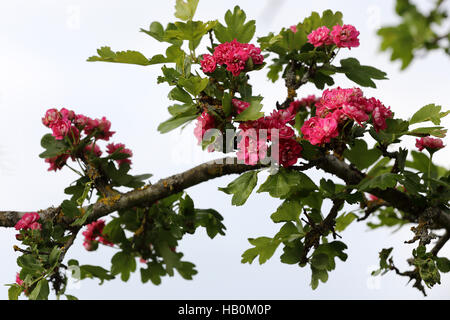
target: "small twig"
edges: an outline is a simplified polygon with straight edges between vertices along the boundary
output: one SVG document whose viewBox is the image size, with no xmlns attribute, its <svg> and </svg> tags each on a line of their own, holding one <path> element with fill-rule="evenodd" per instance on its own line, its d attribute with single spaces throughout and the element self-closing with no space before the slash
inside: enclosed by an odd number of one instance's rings
<svg viewBox="0 0 450 320">
<path fill-rule="evenodd" d="M 450 232 L 447 230 L 439 239 L 436 243 L 434 247 L 432 248 L 431 253 L 435 256 L 437 256 L 438 253 L 443 247 L 450 239 Z"/>
</svg>

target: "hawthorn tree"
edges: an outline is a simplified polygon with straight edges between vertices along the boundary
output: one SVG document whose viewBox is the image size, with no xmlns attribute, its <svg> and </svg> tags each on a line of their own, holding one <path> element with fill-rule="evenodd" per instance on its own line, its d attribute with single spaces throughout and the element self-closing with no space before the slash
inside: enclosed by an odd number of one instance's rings
<svg viewBox="0 0 450 320">
<path fill-rule="evenodd" d="M 414 286 L 425 294 L 425 289 L 440 283 L 440 273 L 450 271 L 450 261 L 438 254 L 450 237 L 449 185 L 450 171 L 433 163 L 433 154 L 444 147 L 442 139 L 448 131 L 439 124 L 449 112 L 432 103 L 419 109 L 407 120 L 396 118 L 393 109 L 384 105 L 378 98 L 365 96 L 359 86 L 376 88 L 375 80 L 386 80 L 386 73 L 374 67 L 362 64 L 356 58 L 336 59 L 340 51 L 359 47 L 359 33 L 355 27 L 344 23 L 342 13 L 328 10 L 320 14 L 315 12 L 297 24 L 253 41 L 255 25 L 238 6 L 226 12 L 224 21 L 193 21 L 199 0 L 176 0 L 175 22 L 164 26 L 156 21 L 141 31 L 160 42 L 169 44 L 165 53 L 148 58 L 138 51 L 116 51 L 104 46 L 87 60 L 145 65 L 161 64 L 162 75 L 156 79 L 173 87 L 167 95 L 175 103 L 168 107 L 170 118 L 158 126 L 161 134 L 196 121 L 194 136 L 203 150 L 228 155 L 152 183 L 149 174 L 131 174 L 132 151 L 123 144 L 111 141 L 115 133 L 106 117 L 96 119 L 67 109 L 49 109 L 41 120 L 50 131 L 40 140 L 44 150 L 40 155 L 49 165 L 50 172 L 68 168 L 79 177 L 64 190 L 68 198 L 57 206 L 33 212 L 0 211 L 0 226 L 18 229 L 17 239 L 21 243 L 13 249 L 23 254 L 16 260 L 20 270 L 9 290 L 9 299 L 17 299 L 22 294 L 31 299 L 47 299 L 51 287 L 58 298 L 77 299 L 66 291 L 68 272 L 79 279 L 97 278 L 102 282 L 119 276 L 124 282 L 139 267 L 142 281 L 159 285 L 163 276 L 173 276 L 175 271 L 189 281 L 197 272 L 193 263 L 185 261 L 177 248 L 184 235 L 203 227 L 211 238 L 226 234 L 222 216 L 214 209 L 198 209 L 185 190 L 190 187 L 224 175 L 239 174 L 235 181 L 218 189 L 231 196 L 231 205 L 242 206 L 257 186 L 259 172 L 266 170 L 271 173 L 256 191 L 281 200 L 281 204 L 270 218 L 281 227 L 276 234 L 249 239 L 250 248 L 242 254 L 242 263 L 251 263 L 256 259 L 262 264 L 271 258 L 277 248 L 282 247 L 281 262 L 311 268 L 311 286 L 314 290 L 320 282 L 326 282 L 337 261 L 347 259 L 344 231 L 350 223 L 370 219 L 369 228 L 413 226 L 411 238 L 404 241 L 415 245 L 409 262 L 410 270 L 402 271 L 395 266 L 391 248 L 380 248 L 380 267 L 373 275 L 391 271 L 411 279 Z M 280 93 L 282 100 L 268 116 L 261 112 L 263 97 L 254 92 L 251 83 L 251 73 L 267 71 L 269 81 L 285 81 L 286 93 Z M 80 231 L 84 239 L 85 250 L 93 251 L 104 245 L 117 248 L 109 270 L 70 259 L 67 253 Z M 298 97 L 299 89 L 309 82 L 324 92 L 319 96 Z M 336 180 L 322 179 L 317 184 L 307 176 L 306 170 L 316 170 L 336 176 Z M 343 88 L 336 86 L 333 76 L 342 73 L 359 87 Z M 406 135 L 416 137 L 416 145 L 404 149 L 398 145 Z M 324 201 L 332 203 L 330 211 L 323 210 Z"/>
</svg>

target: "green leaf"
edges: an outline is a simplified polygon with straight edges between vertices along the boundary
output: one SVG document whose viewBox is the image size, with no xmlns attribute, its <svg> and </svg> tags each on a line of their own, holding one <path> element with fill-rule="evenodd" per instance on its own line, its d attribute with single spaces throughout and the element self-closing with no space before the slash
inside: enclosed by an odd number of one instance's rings
<svg viewBox="0 0 450 320">
<path fill-rule="evenodd" d="M 168 97 L 170 100 L 174 100 L 183 102 L 187 104 L 193 104 L 193 101 L 191 96 L 184 90 L 180 87 L 178 86 L 174 88 L 169 92 Z"/>
<path fill-rule="evenodd" d="M 410 122 L 399 119 L 394 119 L 390 118 L 386 119 L 387 128 L 377 133 L 372 126 L 369 132 L 372 137 L 379 142 L 386 145 L 395 142 L 395 143 L 400 141 L 397 139 L 403 135 L 408 133 L 409 123 Z"/>
<path fill-rule="evenodd" d="M 345 213 L 338 217 L 336 220 L 335 230 L 338 232 L 341 232 L 345 230 L 357 217 L 358 216 L 351 212 L 350 212 L 346 214 Z"/>
<path fill-rule="evenodd" d="M 361 191 L 367 191 L 371 189 L 380 188 L 378 189 L 384 190 L 388 188 L 394 188 L 399 180 L 400 182 L 402 178 L 402 176 L 398 174 L 387 173 L 385 173 L 372 178 L 368 177 L 362 180 L 358 186 L 358 190 Z"/>
<path fill-rule="evenodd" d="M 441 119 L 450 113 L 450 110 L 445 112 L 441 112 L 441 106 L 438 106 L 434 104 L 430 104 L 423 107 L 415 113 L 412 117 L 409 122 L 411 124 L 419 123 L 423 122 L 430 121 L 436 125 L 440 125 L 441 121 Z"/>
<path fill-rule="evenodd" d="M 189 77 L 188 79 L 184 78 L 180 78 L 178 82 L 179 85 L 183 87 L 191 94 L 195 97 L 199 95 L 199 93 L 205 89 L 209 82 L 209 78 L 202 78 L 199 76 L 195 76 L 193 77 Z"/>
<path fill-rule="evenodd" d="M 169 275 L 172 276 L 174 275 L 173 269 L 178 267 L 180 264 L 180 254 L 178 254 L 172 251 L 169 246 L 167 242 L 163 241 L 156 243 L 156 245 L 157 249 L 162 257 L 166 266 L 166 270 Z"/>
<path fill-rule="evenodd" d="M 391 61 L 396 60 L 401 60 L 402 64 L 401 69 L 405 69 L 411 62 L 414 56 L 413 52 L 415 40 L 413 36 L 409 33 L 409 27 L 405 24 L 401 24 L 395 27 L 384 27 L 379 29 L 377 33 L 382 39 L 381 46 L 381 50 L 384 51 L 390 49 L 391 51 Z"/>
<path fill-rule="evenodd" d="M 430 135 L 441 138 L 444 138 L 446 135 L 448 130 L 443 127 L 420 127 L 422 128 L 417 128 L 409 131 L 407 134 L 413 136 L 422 137 Z"/>
<path fill-rule="evenodd" d="M 175 11 L 175 17 L 185 21 L 187 20 L 191 20 L 193 17 L 196 11 L 198 4 L 199 0 L 185 0 L 187 1 L 181 0 L 176 0 Z"/>
<path fill-rule="evenodd" d="M 379 149 L 375 148 L 368 150 L 367 143 L 363 140 L 359 139 L 354 141 L 354 143 L 351 147 L 351 149 L 346 149 L 344 152 L 344 157 L 346 158 L 354 165 L 360 170 L 366 169 L 374 163 L 382 154 L 382 153 Z"/>
<path fill-rule="evenodd" d="M 180 114 L 167 120 L 159 125 L 157 130 L 161 133 L 166 133 L 174 129 L 183 125 L 184 124 L 197 118 L 199 116 L 196 114 L 192 114 L 191 112 L 187 112 L 187 113 Z"/>
<path fill-rule="evenodd" d="M 104 228 L 102 233 L 106 236 L 107 236 L 107 240 L 108 240 L 114 243 L 119 243 L 123 242 L 126 238 L 123 228 L 121 226 L 121 222 L 120 218 L 115 218 L 107 224 Z"/>
<path fill-rule="evenodd" d="M 232 98 L 230 94 L 225 92 L 224 92 L 222 100 L 222 105 L 225 116 L 226 117 L 230 116 L 233 110 L 232 102 Z"/>
<path fill-rule="evenodd" d="M 54 246 L 51 252 L 50 251 L 49 259 L 49 263 L 51 266 L 55 266 L 58 262 L 62 251 L 61 250 L 58 246 Z"/>
<path fill-rule="evenodd" d="M 42 137 L 41 142 L 41 146 L 46 150 L 38 156 L 41 158 L 50 158 L 58 156 L 62 154 L 66 153 L 69 148 L 65 143 L 63 140 L 57 140 L 51 135 L 53 134 L 47 134 Z"/>
<path fill-rule="evenodd" d="M 194 275 L 195 275 L 198 273 L 196 269 L 195 271 L 195 266 L 193 263 L 182 261 L 178 267 L 176 268 L 178 272 L 184 279 L 188 280 L 192 280 Z"/>
<path fill-rule="evenodd" d="M 23 291 L 23 288 L 20 286 L 16 284 L 12 284 L 8 290 L 8 299 L 11 300 L 18 300 L 18 298 Z"/>
<path fill-rule="evenodd" d="M 99 284 L 101 285 L 106 280 L 111 280 L 115 278 L 114 276 L 109 273 L 109 271 L 99 266 L 89 265 L 84 265 L 80 266 L 80 280 L 87 278 L 96 278 L 100 280 Z"/>
<path fill-rule="evenodd" d="M 166 275 L 166 271 L 164 269 L 162 265 L 156 262 L 152 261 L 147 264 L 148 265 L 147 269 L 145 269 L 141 268 L 141 279 L 143 283 L 147 283 L 149 279 L 153 284 L 158 285 L 161 283 L 161 276 L 162 276 Z"/>
<path fill-rule="evenodd" d="M 150 61 L 141 53 L 137 51 L 120 51 L 116 52 L 112 51 L 110 47 L 106 46 L 97 50 L 98 56 L 92 56 L 87 59 L 87 61 L 92 62 L 98 61 L 109 62 L 130 64 L 134 64 L 144 66 L 150 65 Z"/>
<path fill-rule="evenodd" d="M 257 192 L 259 193 L 264 192 L 268 192 L 273 197 L 279 198 L 283 198 L 287 196 L 291 191 L 304 191 L 309 192 L 318 188 L 311 179 L 302 172 L 294 171 L 281 167 L 277 173 L 269 176 L 265 182 L 261 185 Z"/>
<path fill-rule="evenodd" d="M 232 205 L 239 206 L 243 205 L 247 200 L 257 183 L 257 177 L 258 171 L 251 171 L 243 174 L 233 181 L 226 187 L 218 189 L 228 194 L 233 194 L 232 201 Z"/>
<path fill-rule="evenodd" d="M 256 31 L 255 20 L 251 20 L 245 23 L 246 17 L 245 11 L 241 10 L 239 6 L 235 6 L 233 12 L 228 10 L 225 15 L 225 21 L 228 27 L 226 27 L 219 23 L 215 26 L 214 31 L 216 37 L 221 43 L 233 41 L 235 38 L 238 42 L 245 43 L 249 43 L 253 37 Z"/>
<path fill-rule="evenodd" d="M 171 38 L 175 38 L 181 40 L 187 40 L 191 41 L 190 46 L 191 49 L 195 49 L 198 45 L 202 37 L 210 30 L 216 26 L 217 21 L 209 21 L 205 23 L 198 21 L 189 21 L 185 22 L 175 22 L 176 28 L 171 30 L 166 30 L 165 36 Z"/>
<path fill-rule="evenodd" d="M 61 208 L 63 215 L 69 218 L 73 219 L 79 216 L 80 215 L 80 211 L 79 210 L 76 202 L 67 200 L 64 200 L 61 205 Z"/>
<path fill-rule="evenodd" d="M 111 262 L 112 264 L 111 269 L 111 273 L 114 275 L 121 274 L 121 278 L 124 282 L 128 281 L 131 272 L 134 272 L 136 269 L 136 261 L 134 256 L 129 252 L 122 251 L 117 253 L 112 257 Z"/>
<path fill-rule="evenodd" d="M 295 264 L 300 262 L 300 259 L 304 251 L 304 246 L 300 239 L 299 239 L 288 245 L 286 245 L 283 249 L 283 253 L 280 257 L 281 262 L 287 264 Z"/>
<path fill-rule="evenodd" d="M 254 247 L 245 251 L 242 255 L 241 263 L 252 263 L 257 256 L 259 256 L 259 264 L 263 264 L 272 257 L 280 243 L 280 242 L 268 237 L 260 237 L 255 239 L 251 238 L 248 239 L 249 241 Z"/>
<path fill-rule="evenodd" d="M 72 295 L 65 294 L 66 299 L 71 301 L 78 300 L 78 298 Z"/>
<path fill-rule="evenodd" d="M 450 272 L 450 260 L 444 257 L 437 257 L 436 260 L 436 265 L 440 272 L 446 273 Z"/>
<path fill-rule="evenodd" d="M 71 225 L 72 226 L 81 226 L 86 222 L 88 218 L 92 213 L 93 209 L 93 205 L 90 205 L 83 215 L 79 218 L 74 221 Z"/>
<path fill-rule="evenodd" d="M 271 215 L 271 218 L 275 223 L 293 221 L 297 221 L 301 212 L 302 208 L 302 207 L 301 203 L 297 200 L 290 200 L 288 199 L 283 202 L 278 208 L 276 212 Z"/>
<path fill-rule="evenodd" d="M 206 228 L 206 231 L 209 237 L 212 239 L 218 234 L 225 235 L 224 231 L 226 228 L 222 222 L 223 218 L 216 210 L 212 209 L 195 209 L 196 222 L 196 226 L 202 226 Z"/>
<path fill-rule="evenodd" d="M 369 66 L 361 65 L 357 59 L 353 58 L 348 58 L 340 61 L 341 67 L 336 70 L 343 73 L 349 78 L 349 79 L 362 86 L 376 88 L 376 84 L 371 80 L 374 79 L 380 80 L 382 79 L 386 79 L 386 73 L 378 69 Z"/>
<path fill-rule="evenodd" d="M 240 114 L 236 116 L 234 120 L 237 121 L 247 121 L 256 120 L 264 116 L 264 114 L 261 110 L 263 106 L 260 101 L 260 100 L 255 99 L 250 102 L 250 106 L 240 113 Z"/>
<path fill-rule="evenodd" d="M 313 290 L 317 289 L 317 288 L 319 284 L 319 280 L 324 283 L 328 280 L 328 273 L 326 270 L 314 268 L 311 264 L 311 269 L 312 273 L 311 282 L 310 284 Z"/>
<path fill-rule="evenodd" d="M 37 284 L 33 290 L 28 297 L 31 300 L 46 300 L 48 299 L 49 291 L 49 287 L 48 283 L 46 279 L 41 279 Z"/>
</svg>

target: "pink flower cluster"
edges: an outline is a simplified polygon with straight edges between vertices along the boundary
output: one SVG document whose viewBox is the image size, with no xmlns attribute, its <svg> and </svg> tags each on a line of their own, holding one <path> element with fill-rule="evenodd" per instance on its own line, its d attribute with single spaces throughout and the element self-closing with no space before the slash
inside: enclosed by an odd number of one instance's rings
<svg viewBox="0 0 450 320">
<path fill-rule="evenodd" d="M 16 284 L 19 284 L 17 285 L 22 286 L 24 282 L 20 277 L 20 274 L 18 273 L 16 273 Z"/>
<path fill-rule="evenodd" d="M 306 97 L 299 100 L 297 100 L 293 101 L 290 105 L 290 108 L 292 108 L 294 113 L 297 113 L 300 109 L 309 108 L 313 107 L 316 103 L 320 101 L 320 98 L 318 98 L 314 95 L 310 95 Z"/>
<path fill-rule="evenodd" d="M 102 151 L 95 141 L 100 140 L 109 141 L 115 132 L 111 131 L 111 122 L 104 117 L 100 119 L 93 119 L 81 114 L 77 114 L 73 111 L 63 108 L 59 110 L 53 108 L 46 111 L 45 116 L 41 119 L 44 125 L 52 129 L 52 135 L 58 140 L 69 139 L 69 144 L 75 148 L 80 142 L 82 132 L 86 138 L 95 140 L 86 146 L 82 155 L 78 154 L 72 154 L 70 149 L 64 153 L 57 156 L 45 159 L 45 162 L 49 164 L 49 171 L 56 171 L 63 168 L 70 156 L 73 160 L 77 157 L 83 156 L 86 157 L 101 157 Z M 121 148 L 120 152 L 129 156 L 116 160 L 119 166 L 125 163 L 132 164 L 129 158 L 133 155 L 131 150 L 126 148 L 124 144 L 117 144 L 111 143 L 107 145 L 107 151 L 110 155 Z"/>
<path fill-rule="evenodd" d="M 320 27 L 312 31 L 308 36 L 308 42 L 314 45 L 314 47 L 320 47 L 326 45 L 335 45 L 340 48 L 345 48 L 357 47 L 360 45 L 358 37 L 360 33 L 356 29 L 353 25 L 335 25 L 331 31 L 325 26 Z"/>
<path fill-rule="evenodd" d="M 115 132 L 110 131 L 111 126 L 111 122 L 104 117 L 100 119 L 92 119 L 81 114 L 76 115 L 73 111 L 63 108 L 59 110 L 53 108 L 46 111 L 45 115 L 42 119 L 42 123 L 46 126 L 52 129 L 52 134 L 56 140 L 63 140 L 67 135 L 76 143 L 79 139 L 81 130 L 84 130 L 86 135 L 93 135 L 94 138 L 108 141 L 109 139 Z"/>
<path fill-rule="evenodd" d="M 84 246 L 86 250 L 91 251 L 95 250 L 97 248 L 97 244 L 100 243 L 105 244 L 103 245 L 113 246 L 113 243 L 109 241 L 105 238 L 103 234 L 103 230 L 105 226 L 105 221 L 103 220 L 97 220 L 87 225 L 87 230 L 82 233 L 85 237 L 83 245 Z"/>
<path fill-rule="evenodd" d="M 238 114 L 239 114 L 250 106 L 250 103 L 237 99 L 232 99 L 232 104 L 234 107 L 237 113 Z"/>
<path fill-rule="evenodd" d="M 425 148 L 428 150 L 435 151 L 445 147 L 442 140 L 438 138 L 433 138 L 428 136 L 418 139 L 416 139 L 416 147 L 421 151 Z"/>
<path fill-rule="evenodd" d="M 322 97 L 316 104 L 316 116 L 307 120 L 301 128 L 304 138 L 314 145 L 321 145 L 325 143 L 329 143 L 331 140 L 339 135 L 339 125 L 344 123 L 349 119 L 356 121 L 360 125 L 372 119 L 372 124 L 377 132 L 386 129 L 386 119 L 392 117 L 392 112 L 378 100 L 374 98 L 367 99 L 363 96 L 363 92 L 358 88 L 342 89 L 340 87 L 330 90 L 328 89 L 323 92 Z"/>
<path fill-rule="evenodd" d="M 131 150 L 127 148 L 125 148 L 125 145 L 121 143 L 111 143 L 107 145 L 107 153 L 110 154 L 117 152 L 124 155 L 124 156 L 128 156 L 128 157 L 121 159 L 116 160 L 117 164 L 120 166 L 125 163 L 131 165 L 132 163 L 131 159 L 128 159 L 133 156 L 133 154 Z"/>
<path fill-rule="evenodd" d="M 215 118 L 205 111 L 197 118 L 197 122 L 196 126 L 194 130 L 194 134 L 198 141 L 198 145 L 202 143 L 205 132 L 211 129 L 215 128 L 216 123 L 215 122 Z"/>
<path fill-rule="evenodd" d="M 41 218 L 39 214 L 35 212 L 30 212 L 32 213 L 25 213 L 20 220 L 16 223 L 15 228 L 17 230 L 42 230 L 42 225 L 37 221 Z"/>
<path fill-rule="evenodd" d="M 287 167 L 294 165 L 301 155 L 302 148 L 295 138 L 295 132 L 288 124 L 294 121 L 295 115 L 294 106 L 292 103 L 290 107 L 284 110 L 274 110 L 271 114 L 254 121 L 248 121 L 240 124 L 239 128 L 241 129 L 240 136 L 240 140 L 238 146 L 237 158 L 244 161 L 247 164 L 254 165 L 260 160 L 266 157 L 268 148 L 268 142 L 272 141 L 272 130 L 275 129 L 278 133 L 279 161 L 280 165 Z"/>
<path fill-rule="evenodd" d="M 213 55 L 205 54 L 201 62 L 202 70 L 206 73 L 213 73 L 216 69 L 217 65 L 225 65 L 227 70 L 231 72 L 234 76 L 238 76 L 245 68 L 248 60 L 251 58 L 254 65 L 258 65 L 263 64 L 264 58 L 261 54 L 261 49 L 251 44 L 241 43 L 234 39 L 233 41 L 224 43 L 217 46 L 214 51 Z"/>
</svg>

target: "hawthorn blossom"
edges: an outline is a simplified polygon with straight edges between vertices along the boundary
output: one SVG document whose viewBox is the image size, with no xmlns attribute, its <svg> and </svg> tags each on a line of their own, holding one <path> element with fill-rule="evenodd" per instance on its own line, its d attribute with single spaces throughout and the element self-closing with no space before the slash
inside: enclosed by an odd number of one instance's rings
<svg viewBox="0 0 450 320">
<path fill-rule="evenodd" d="M 213 116 L 204 111 L 197 119 L 197 123 L 195 128 L 194 130 L 194 134 L 197 139 L 199 144 L 202 144 L 204 133 L 210 129 L 216 128 L 215 127 L 215 120 Z"/>
<path fill-rule="evenodd" d="M 215 71 L 216 69 L 217 64 L 215 59 L 212 55 L 208 54 L 204 54 L 203 57 L 203 59 L 201 61 L 201 67 L 204 73 L 211 73 Z"/>
<path fill-rule="evenodd" d="M 251 44 L 240 43 L 235 39 L 230 42 L 226 42 L 217 46 L 214 51 L 213 56 L 217 64 L 226 66 L 226 70 L 230 71 L 234 76 L 238 76 L 245 68 L 247 64 L 247 61 L 251 58 L 254 65 L 259 65 L 263 63 L 264 58 L 261 54 L 261 49 Z M 210 66 L 210 62 L 207 62 L 208 66 Z M 206 58 L 210 60 L 209 56 Z"/>
<path fill-rule="evenodd" d="M 99 146 L 96 143 L 95 145 L 89 144 L 84 148 L 84 152 L 88 154 L 92 154 L 96 156 L 96 157 L 100 157 L 102 154 L 102 152 Z"/>
<path fill-rule="evenodd" d="M 354 26 L 350 25 L 335 25 L 331 32 L 331 36 L 332 40 L 336 45 L 336 46 L 340 48 L 347 47 L 345 48 L 357 47 L 360 45 L 358 37 L 360 33 Z"/>
<path fill-rule="evenodd" d="M 314 45 L 314 47 L 319 47 L 325 45 L 330 45 L 333 43 L 331 38 L 330 35 L 330 31 L 325 25 L 314 30 L 307 36 L 308 40 L 308 42 Z"/>
<path fill-rule="evenodd" d="M 107 152 L 108 154 L 112 154 L 118 150 L 119 150 L 119 153 L 128 156 L 127 158 L 115 160 L 120 167 L 124 162 L 131 165 L 132 163 L 131 159 L 128 159 L 133 156 L 133 154 L 131 150 L 127 148 L 125 148 L 125 145 L 121 143 L 111 143 L 107 145 Z"/>
<path fill-rule="evenodd" d="M 237 113 L 238 114 L 239 114 L 250 106 L 250 103 L 243 101 L 242 101 L 238 99 L 232 99 L 232 104 L 234 107 Z"/>
<path fill-rule="evenodd" d="M 25 213 L 20 220 L 16 223 L 15 228 L 17 230 L 26 230 L 30 229 L 34 230 L 41 229 L 41 225 L 37 222 L 40 218 L 39 214 L 35 212 L 30 212 L 32 213 Z"/>
<path fill-rule="evenodd" d="M 433 138 L 428 136 L 418 139 L 416 139 L 416 144 L 415 146 L 421 151 L 425 148 L 431 152 L 444 148 L 443 140 L 438 138 Z"/>
<path fill-rule="evenodd" d="M 305 139 L 309 141 L 312 145 L 321 145 L 325 143 L 330 143 L 331 139 L 336 137 L 339 135 L 338 126 L 338 122 L 333 116 L 329 116 L 325 118 L 321 118 L 316 116 L 309 119 L 305 122 L 301 129 Z"/>
<path fill-rule="evenodd" d="M 67 136 L 71 129 L 71 124 L 69 120 L 65 119 L 61 119 L 56 121 L 51 125 L 52 133 L 56 140 L 61 140 L 66 136 Z"/>
<path fill-rule="evenodd" d="M 100 118 L 102 119 L 91 119 L 89 118 L 86 125 L 84 129 L 85 134 L 89 135 L 94 134 L 95 139 L 100 139 L 102 140 L 109 141 L 109 138 L 116 132 L 110 131 L 111 126 L 111 122 L 104 117 Z"/>
<path fill-rule="evenodd" d="M 53 108 L 47 110 L 45 115 L 42 119 L 42 122 L 45 126 L 50 127 L 56 122 L 61 119 L 61 116 L 57 109 Z"/>
<path fill-rule="evenodd" d="M 45 161 L 45 162 L 49 164 L 50 166 L 48 169 L 48 171 L 55 171 L 62 169 L 66 163 L 67 159 L 69 158 L 69 154 L 64 154 L 50 158 L 46 158 Z"/>
<path fill-rule="evenodd" d="M 297 163 L 298 160 L 301 156 L 302 147 L 301 146 L 295 139 L 280 139 L 279 144 L 279 154 L 280 152 L 279 160 L 280 164 L 285 167 L 289 167 Z"/>
<path fill-rule="evenodd" d="M 87 225 L 87 230 L 82 233 L 83 236 L 85 236 L 83 246 L 89 251 L 95 250 L 96 246 L 97 243 L 101 243 L 105 245 L 112 246 L 113 246 L 113 243 L 107 240 L 103 234 L 103 230 L 105 226 L 105 221 L 103 220 L 97 220 Z"/>
</svg>

